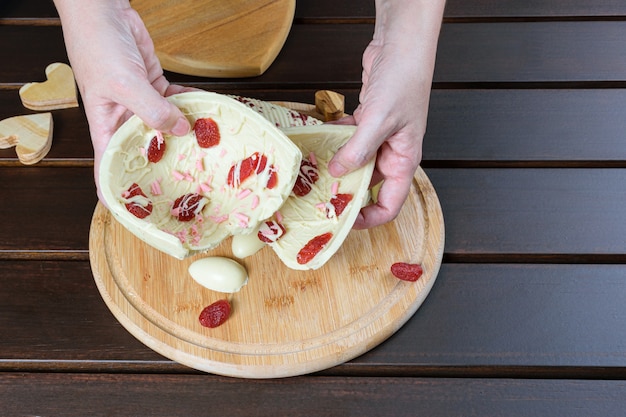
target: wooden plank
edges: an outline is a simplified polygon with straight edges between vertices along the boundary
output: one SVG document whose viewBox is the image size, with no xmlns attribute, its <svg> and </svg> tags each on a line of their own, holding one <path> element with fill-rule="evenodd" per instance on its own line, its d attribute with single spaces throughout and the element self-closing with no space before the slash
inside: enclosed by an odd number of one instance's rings
<svg viewBox="0 0 626 417">
<path fill-rule="evenodd" d="M 626 108 L 622 105 L 626 100 L 626 92 L 621 89 L 547 89 L 515 90 L 507 89 L 483 90 L 435 89 L 432 93 L 427 132 L 425 137 L 423 159 L 426 166 L 457 161 L 471 162 L 476 166 L 491 162 L 519 162 L 544 161 L 557 166 L 572 163 L 625 163 L 626 151 L 623 145 L 623 133 L 626 129 Z M 45 162 L 88 163 L 93 154 L 83 107 L 53 112 L 54 130 L 53 145 Z M 281 100 L 301 102 L 312 102 L 316 90 L 230 90 L 220 89 L 221 93 L 242 95 L 267 100 Z M 0 119 L 33 112 L 22 107 L 16 90 L 0 90 Z M 358 102 L 358 90 L 337 90 L 346 96 L 346 108 L 355 109 Z M 0 162 L 18 161 L 14 149 L 0 150 Z"/>
<path fill-rule="evenodd" d="M 304 377 L 285 380 L 253 381 L 215 377 L 167 375 L 4 374 L 0 376 L 0 397 L 5 413 L 12 415 L 104 416 L 109 415 L 177 416 L 204 415 L 214 410 L 228 410 L 228 414 L 234 416 L 269 415 L 311 416 L 343 416 L 347 415 L 374 416 L 386 415 L 401 416 L 414 416 L 417 409 L 426 415 L 433 416 L 467 415 L 469 409 L 472 415 L 489 416 L 565 415 L 574 417 L 596 415 L 600 409 L 603 416 L 621 416 L 626 405 L 626 383 L 622 381 L 473 379 L 381 378 L 344 378 Z"/>
<path fill-rule="evenodd" d="M 623 144 L 626 127 L 626 108 L 622 105 L 626 100 L 626 91 L 621 89 L 576 90 L 572 89 L 560 90 L 548 89 L 516 90 L 433 90 L 431 100 L 428 123 L 423 149 L 423 158 L 426 163 L 432 161 L 626 161 L 626 148 Z"/>
<path fill-rule="evenodd" d="M 617 262 L 626 252 L 626 224 L 623 220 L 623 209 L 626 205 L 626 195 L 623 191 L 626 180 L 626 169 L 456 169 L 431 168 L 426 170 L 442 204 L 446 229 L 446 256 L 473 256 L 479 258 L 495 254 L 512 257 L 521 256 L 569 256 L 587 255 L 600 260 L 607 256 Z M 87 235 L 96 199 L 91 168 L 1 167 L 0 172 L 0 215 L 13 220 L 0 224 L 0 235 L 13 237 L 0 242 L 0 251 L 10 253 L 18 251 L 85 251 L 87 247 Z M 44 208 L 47 216 L 37 216 Z"/>
<path fill-rule="evenodd" d="M 549 17 L 553 18 L 562 17 L 620 17 L 626 15 L 626 4 L 620 0 L 603 0 L 591 2 L 584 0 L 551 0 L 547 1 L 535 0 L 531 1 L 509 0 L 476 0 L 472 1 L 458 0 L 447 0 L 446 5 L 445 18 L 465 18 L 469 17 L 480 18 L 502 18 Z"/>
<path fill-rule="evenodd" d="M 95 187 L 91 168 L 62 168 L 20 167 L 0 167 L 0 216 L 3 220 L 0 226 L 0 235 L 5 237 L 0 243 L 0 252 L 31 251 L 67 251 L 86 250 L 88 246 L 88 231 L 96 201 Z"/>
<path fill-rule="evenodd" d="M 626 265 L 589 265 L 451 264 L 443 264 L 434 287 L 416 314 L 392 337 L 377 347 L 348 363 L 329 370 L 330 374 L 444 375 L 457 367 L 466 368 L 464 373 L 494 373 L 529 376 L 539 374 L 576 376 L 576 372 L 599 378 L 612 377 L 626 366 L 626 332 L 622 331 L 626 316 L 626 304 L 622 301 L 626 288 Z M 174 371 L 192 373 L 191 369 L 173 364 L 140 343 L 114 319 L 96 289 L 88 262 L 43 262 L 1 261 L 0 266 L 0 335 L 8 335 L 0 338 L 0 370 L 37 371 L 41 370 L 79 372 L 83 370 L 131 372 Z"/>
<path fill-rule="evenodd" d="M 626 55 L 613 53 L 623 47 L 623 40 L 626 33 L 626 22 L 550 22 L 445 24 L 441 32 L 434 81 L 444 83 L 475 82 L 544 82 L 623 81 L 626 77 Z"/>
<path fill-rule="evenodd" d="M 624 185 L 626 181 L 626 169 L 426 169 L 441 202 L 446 226 L 446 253 L 455 255 L 502 254 L 517 255 L 614 255 L 620 260 L 626 252 L 626 223 L 623 218 L 626 196 Z"/>
<path fill-rule="evenodd" d="M 462 0 L 448 0 L 446 4 L 445 18 L 460 18 L 547 17 L 620 17 L 626 15 L 626 4 L 620 0 L 600 0 L 592 2 L 584 0 L 576 0 L 564 1 L 560 0 L 540 1 L 503 0 L 495 2 L 491 0 L 477 0 L 469 2 Z M 337 18 L 344 19 L 373 18 L 375 13 L 374 1 L 360 2 L 356 6 L 348 2 L 339 2 L 331 0 L 301 0 L 296 3 L 296 19 L 320 19 Z M 58 17 L 52 1 L 26 0 L 4 0 L 0 6 L 0 18 L 43 18 Z"/>
<path fill-rule="evenodd" d="M 3 0 L 0 4 L 0 19 L 16 19 L 49 18 L 58 18 L 58 14 L 56 11 L 53 1 L 49 0 L 45 1 L 37 0 Z"/>
<path fill-rule="evenodd" d="M 622 41 L 626 35 L 626 22 L 611 21 L 607 22 L 546 22 L 445 24 L 442 31 L 435 75 L 436 83 L 499 82 L 511 83 L 558 82 L 623 82 L 626 78 L 626 55 L 613 53 L 622 47 Z M 342 25 L 319 24 L 294 26 L 281 52 L 274 63 L 262 77 L 248 79 L 233 79 L 218 81 L 207 78 L 168 74 L 171 81 L 194 85 L 213 82 L 226 88 L 300 87 L 329 88 L 359 88 L 361 78 L 361 56 L 373 33 L 373 25 L 346 24 Z M 60 27 L 0 26 L 0 59 L 6 63 L 0 83 L 18 84 L 42 79 L 45 67 L 52 62 L 67 62 Z M 300 64 L 305 61 L 315 63 L 307 67 Z M 21 39 L 19 46 L 10 39 Z M 13 59 L 19 53 L 20 60 Z"/>
<path fill-rule="evenodd" d="M 55 363 L 57 370 L 68 366 L 63 361 L 103 362 L 108 361 L 139 361 L 150 360 L 154 362 L 164 360 L 161 356 L 153 352 L 135 339 L 116 321 L 100 297 L 94 282 L 89 262 L 0 261 L 0 336 L 0 362 L 9 367 L 11 361 L 49 361 Z"/>
</svg>

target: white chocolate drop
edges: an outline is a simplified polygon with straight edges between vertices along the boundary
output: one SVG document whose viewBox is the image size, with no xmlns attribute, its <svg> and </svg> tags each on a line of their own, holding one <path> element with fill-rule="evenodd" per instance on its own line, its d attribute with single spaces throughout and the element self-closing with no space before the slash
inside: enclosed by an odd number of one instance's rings
<svg viewBox="0 0 626 417">
<path fill-rule="evenodd" d="M 257 235 L 258 230 L 253 231 L 255 232 L 245 235 L 237 235 L 233 236 L 232 243 L 232 251 L 235 257 L 242 259 L 254 254 L 264 247 L 265 243 L 260 240 Z"/>
<path fill-rule="evenodd" d="M 231 259 L 224 257 L 208 257 L 197 260 L 189 266 L 188 270 L 193 279 L 199 284 L 211 290 L 220 292 L 229 293 L 237 292 L 248 282 L 248 275 L 246 269 L 239 263 Z"/>
</svg>

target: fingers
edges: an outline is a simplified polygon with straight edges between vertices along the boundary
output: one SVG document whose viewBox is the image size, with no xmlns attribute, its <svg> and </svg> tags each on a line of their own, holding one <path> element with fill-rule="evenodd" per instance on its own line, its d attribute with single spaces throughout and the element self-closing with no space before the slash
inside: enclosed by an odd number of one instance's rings
<svg viewBox="0 0 626 417">
<path fill-rule="evenodd" d="M 381 185 L 376 203 L 365 207 L 361 211 L 353 227 L 355 229 L 364 229 L 374 227 L 386 223 L 395 219 L 399 213 L 409 193 L 412 180 L 412 176 L 401 177 L 386 179 Z"/>
<path fill-rule="evenodd" d="M 171 103 L 145 79 L 139 79 L 133 89 L 121 92 L 115 101 L 125 107 L 131 112 L 137 115 L 145 124 L 154 129 L 164 132 L 179 136 L 184 135 L 190 131 L 190 126 L 189 122 L 179 109 L 175 105 Z"/>
<path fill-rule="evenodd" d="M 384 121 L 377 115 L 364 115 L 357 126 L 357 130 L 347 143 L 341 148 L 337 152 L 330 161 L 328 169 L 331 175 L 335 177 L 340 177 L 365 165 L 375 157 L 378 149 L 388 135 L 384 127 Z M 345 120 L 350 122 L 350 119 Z"/>
</svg>

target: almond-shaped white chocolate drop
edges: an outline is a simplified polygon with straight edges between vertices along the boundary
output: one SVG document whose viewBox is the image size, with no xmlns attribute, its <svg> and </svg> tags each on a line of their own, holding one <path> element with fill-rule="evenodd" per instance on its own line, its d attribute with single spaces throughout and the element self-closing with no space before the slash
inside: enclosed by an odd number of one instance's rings
<svg viewBox="0 0 626 417">
<path fill-rule="evenodd" d="M 211 290 L 220 292 L 229 293 L 237 292 L 248 282 L 248 275 L 246 269 L 239 263 L 231 259 L 224 257 L 205 257 L 194 262 L 189 266 L 188 270 L 193 279 L 199 284 Z"/>
</svg>

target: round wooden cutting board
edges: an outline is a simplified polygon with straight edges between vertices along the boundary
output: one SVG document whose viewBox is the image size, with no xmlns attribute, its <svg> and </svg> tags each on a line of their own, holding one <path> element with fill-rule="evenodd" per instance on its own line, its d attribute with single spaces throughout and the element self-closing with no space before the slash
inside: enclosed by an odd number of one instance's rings
<svg viewBox="0 0 626 417">
<path fill-rule="evenodd" d="M 90 258 L 96 284 L 105 302 L 120 323 L 139 340 L 157 352 L 177 362 L 199 370 L 222 375 L 251 378 L 287 377 L 313 372 L 340 364 L 368 351 L 392 335 L 416 312 L 433 285 L 441 263 L 444 243 L 444 223 L 438 198 L 425 173 L 420 168 L 415 176 L 410 194 L 396 221 L 368 230 L 353 230 L 335 256 L 318 270 L 298 271 L 286 268 L 269 247 L 241 261 L 249 273 L 249 282 L 241 291 L 230 296 L 205 289 L 193 280 L 186 269 L 192 262 L 204 256 L 220 255 L 233 258 L 230 239 L 213 251 L 180 261 L 145 244 L 117 222 L 106 208 L 99 203 L 93 216 L 90 235 Z M 204 307 L 222 298 L 229 298 L 233 308 L 231 316 L 222 326 L 212 329 L 201 326 L 197 318 Z M 400 281 L 391 274 L 390 267 L 395 262 L 421 263 L 424 275 L 416 282 Z"/>
</svg>

